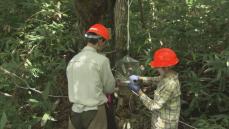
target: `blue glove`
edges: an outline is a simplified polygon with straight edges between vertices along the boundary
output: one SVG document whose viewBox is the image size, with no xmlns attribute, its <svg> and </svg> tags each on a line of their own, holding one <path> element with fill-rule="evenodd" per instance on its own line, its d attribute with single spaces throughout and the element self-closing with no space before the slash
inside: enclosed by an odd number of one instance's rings
<svg viewBox="0 0 229 129">
<path fill-rule="evenodd" d="M 128 84 L 128 87 L 129 89 L 137 94 L 139 93 L 140 87 L 137 83 L 131 82 Z"/>
<path fill-rule="evenodd" d="M 129 78 L 132 83 L 137 82 L 139 80 L 139 76 L 135 75 L 131 75 Z"/>
</svg>

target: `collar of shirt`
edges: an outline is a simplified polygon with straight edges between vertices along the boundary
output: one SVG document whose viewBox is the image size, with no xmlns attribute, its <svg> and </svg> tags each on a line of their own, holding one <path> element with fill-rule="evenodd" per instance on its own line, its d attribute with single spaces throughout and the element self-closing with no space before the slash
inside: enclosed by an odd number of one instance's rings
<svg viewBox="0 0 229 129">
<path fill-rule="evenodd" d="M 96 52 L 97 54 L 97 50 L 94 48 L 90 46 L 85 46 L 87 47 L 84 47 L 82 51 L 87 51 Z"/>
<path fill-rule="evenodd" d="M 162 89 L 168 85 L 169 84 L 175 82 L 173 81 L 178 79 L 178 73 L 174 72 L 175 73 L 167 73 L 164 78 L 161 79 L 157 86 L 158 88 Z"/>
</svg>

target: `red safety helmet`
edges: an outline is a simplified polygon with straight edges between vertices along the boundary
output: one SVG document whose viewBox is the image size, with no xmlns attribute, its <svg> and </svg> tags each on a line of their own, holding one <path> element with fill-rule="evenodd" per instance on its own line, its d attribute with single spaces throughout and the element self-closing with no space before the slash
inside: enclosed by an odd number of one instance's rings
<svg viewBox="0 0 229 129">
<path fill-rule="evenodd" d="M 108 29 L 103 25 L 101 24 L 95 24 L 91 26 L 86 32 L 86 33 L 91 32 L 92 32 L 98 35 L 103 37 L 105 40 L 109 40 L 110 37 Z"/>
<path fill-rule="evenodd" d="M 154 59 L 150 62 L 150 66 L 154 68 L 163 67 L 167 67 L 176 65 L 179 61 L 179 60 L 176 55 L 176 54 L 172 49 L 168 48 L 162 48 L 158 49 L 154 54 L 154 58 L 153 56 Z"/>
</svg>

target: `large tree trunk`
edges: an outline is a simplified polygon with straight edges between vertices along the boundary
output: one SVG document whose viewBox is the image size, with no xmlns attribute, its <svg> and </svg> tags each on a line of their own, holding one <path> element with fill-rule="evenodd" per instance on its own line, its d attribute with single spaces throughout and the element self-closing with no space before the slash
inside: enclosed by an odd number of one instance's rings
<svg viewBox="0 0 229 129">
<path fill-rule="evenodd" d="M 75 8 L 77 17 L 79 18 L 80 28 L 82 35 L 90 25 L 100 22 L 99 23 L 105 24 L 107 27 L 111 28 L 112 39 L 111 43 L 113 44 L 112 47 L 116 50 L 116 54 L 112 56 L 112 61 L 111 59 L 112 64 L 113 64 L 124 55 L 126 54 L 126 37 L 127 33 L 126 29 L 127 21 L 127 0 L 74 0 Z M 79 44 L 80 49 L 82 45 Z"/>
<path fill-rule="evenodd" d="M 144 16 L 143 3 L 143 1 L 142 0 L 138 0 L 139 7 L 140 13 L 140 17 L 142 25 L 143 28 L 146 29 L 145 21 Z"/>
<path fill-rule="evenodd" d="M 114 29 L 113 30 L 114 22 L 114 7 L 116 0 L 74 0 L 74 3 L 76 15 L 78 17 L 79 29 L 82 34 L 80 35 L 84 35 L 86 29 L 90 28 L 88 27 L 96 23 L 101 23 L 105 25 L 110 28 L 111 28 L 112 32 Z M 82 43 L 77 44 L 77 49 L 81 49 L 85 44 L 84 45 L 84 41 L 80 42 Z M 110 41 L 113 43 L 114 45 L 114 41 Z M 114 34 L 114 32 L 110 33 L 113 34 Z"/>
<path fill-rule="evenodd" d="M 127 42 L 126 38 L 127 34 L 127 4 L 127 0 L 117 0 L 115 6 L 114 18 L 115 20 L 115 41 L 116 57 L 115 59 L 116 61 L 123 57 L 127 52 L 127 45 L 126 47 Z"/>
<path fill-rule="evenodd" d="M 98 23 L 108 24 L 108 21 L 112 21 L 113 14 L 113 10 L 115 2 L 115 0 L 74 0 L 74 2 L 76 13 L 78 17 L 82 27 L 84 28 L 82 29 L 86 29 L 93 24 Z"/>
</svg>

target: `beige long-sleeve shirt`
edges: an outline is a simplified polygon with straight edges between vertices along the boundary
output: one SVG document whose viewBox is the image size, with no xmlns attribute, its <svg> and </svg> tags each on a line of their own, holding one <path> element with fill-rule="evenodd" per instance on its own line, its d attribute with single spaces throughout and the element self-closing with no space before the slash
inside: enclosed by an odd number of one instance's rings
<svg viewBox="0 0 229 129">
<path fill-rule="evenodd" d="M 90 110 L 96 110 L 98 105 L 100 105 L 107 102 L 106 93 L 111 93 L 114 91 L 115 85 L 115 80 L 111 71 L 109 60 L 108 58 L 98 53 L 97 53 L 96 49 L 93 48 L 89 46 L 86 46 L 82 51 L 72 58 L 67 67 L 68 90 L 69 99 L 72 104 L 73 102 L 72 110 L 75 112 L 80 112 Z"/>
</svg>

